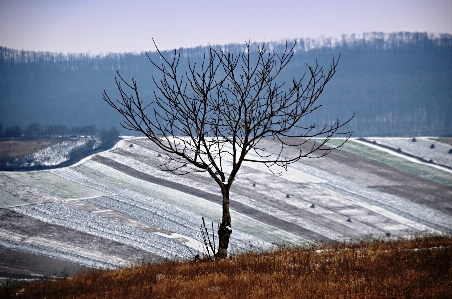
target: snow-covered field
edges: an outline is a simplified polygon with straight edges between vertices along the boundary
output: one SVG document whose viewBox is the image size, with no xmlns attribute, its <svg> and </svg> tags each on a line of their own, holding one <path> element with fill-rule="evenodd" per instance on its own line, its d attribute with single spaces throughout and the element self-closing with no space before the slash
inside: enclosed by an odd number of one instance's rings
<svg viewBox="0 0 452 299">
<path fill-rule="evenodd" d="M 375 141 L 375 138 L 367 138 L 368 142 L 364 142 L 356 139 L 349 140 L 346 144 L 341 147 L 341 150 L 385 164 L 409 173 L 436 182 L 450 186 L 452 186 L 451 176 L 452 170 L 435 164 L 424 162 L 396 150 L 388 149 L 382 146 L 378 143 L 371 143 L 368 141 Z M 342 143 L 340 140 L 330 140 L 329 144 L 334 145 L 338 145 Z M 442 156 L 450 155 L 443 151 Z M 442 144 L 442 146 L 447 146 L 447 144 Z M 397 140 L 400 138 L 393 138 Z"/>
<path fill-rule="evenodd" d="M 221 216 L 221 193 L 215 182 L 205 173 L 192 173 L 182 176 L 159 170 L 157 166 L 162 164 L 164 157 L 162 152 L 145 138 L 130 138 L 121 141 L 112 149 L 88 158 L 70 167 L 41 171 L 0 173 L 0 217 L 7 219 L 0 224 L 0 247 L 55 258 L 90 267 L 111 268 L 128 265 L 144 259 L 165 259 L 178 258 L 187 259 L 204 250 L 200 231 L 201 217 L 205 217 L 208 224 L 218 222 Z M 425 164 L 411 162 L 405 158 L 356 141 L 352 141 L 343 148 L 321 159 L 306 159 L 290 165 L 287 172 L 281 169 L 274 174 L 264 166 L 249 163 L 243 165 L 231 190 L 232 227 L 231 252 L 266 249 L 283 244 L 306 246 L 321 241 L 354 241 L 379 238 L 408 238 L 418 235 L 436 233 L 452 234 L 452 173 Z M 420 138 L 415 142 L 406 139 L 386 138 L 375 141 L 452 166 L 448 150 L 451 146 L 435 140 L 435 148 L 431 149 L 431 140 Z M 264 140 L 268 155 L 277 152 L 277 144 Z M 64 238 L 57 234 L 59 230 L 64 231 Z"/>
<path fill-rule="evenodd" d="M 374 141 L 378 144 L 385 145 L 395 149 L 399 149 L 403 152 L 425 159 L 426 161 L 430 161 L 434 162 L 438 164 L 444 165 L 452 168 L 452 153 L 448 153 L 452 149 L 452 145 L 450 145 L 439 142 L 433 138 L 421 137 L 419 138 L 368 138 L 368 140 Z"/>
<path fill-rule="evenodd" d="M 16 158 L 14 162 L 19 163 L 21 167 L 51 166 L 56 166 L 65 162 L 70 159 L 70 154 L 73 150 L 81 148 L 85 146 L 89 143 L 92 144 L 93 149 L 98 148 L 101 143 L 100 138 L 95 137 L 85 138 L 78 138 L 73 140 L 63 141 L 24 157 Z"/>
</svg>

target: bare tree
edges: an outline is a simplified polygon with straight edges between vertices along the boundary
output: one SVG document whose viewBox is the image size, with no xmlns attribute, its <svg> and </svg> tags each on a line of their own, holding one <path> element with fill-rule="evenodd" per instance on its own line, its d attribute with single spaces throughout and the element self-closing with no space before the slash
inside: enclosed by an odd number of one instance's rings
<svg viewBox="0 0 452 299">
<path fill-rule="evenodd" d="M 338 60 L 333 60 L 329 69 L 325 69 L 317 64 L 313 66 L 307 65 L 307 71 L 298 79 L 294 79 L 289 84 L 277 82 L 277 78 L 293 57 L 295 44 L 291 47 L 287 42 L 282 52 L 269 51 L 264 43 L 255 50 L 250 43 L 246 43 L 246 50 L 235 55 L 210 46 L 201 63 L 192 63 L 188 57 L 186 71 L 180 74 L 181 52 L 174 50 L 172 57 L 167 57 L 156 47 L 159 58 L 154 60 L 147 54 L 150 61 L 160 75 L 160 79 L 152 78 L 156 88 L 154 92 L 154 100 L 145 102 L 139 95 L 136 79 L 128 82 L 117 72 L 116 82 L 121 98 L 113 101 L 104 90 L 103 99 L 124 116 L 125 120 L 121 125 L 126 129 L 143 133 L 150 140 L 168 154 L 168 163 L 161 168 L 181 174 L 192 171 L 203 171 L 208 173 L 220 187 L 222 194 L 222 219 L 218 230 L 219 244 L 215 257 L 226 258 L 230 235 L 232 234 L 229 193 L 235 178 L 243 162 L 263 163 L 268 167 L 276 165 L 284 168 L 304 157 L 311 157 L 314 152 L 319 152 L 321 157 L 327 154 L 334 148 L 323 146 L 332 136 L 342 134 L 348 139 L 352 133 L 339 131 L 351 118 L 341 124 L 338 118 L 335 123 L 317 128 L 315 124 L 302 125 L 301 119 L 321 107 L 315 103 L 336 71 Z M 283 155 L 283 149 L 290 146 L 300 146 L 314 137 L 324 137 L 323 142 L 317 142 L 305 153 L 298 147 L 297 155 L 291 156 Z M 265 137 L 277 142 L 280 146 L 279 154 L 270 154 L 259 144 Z"/>
</svg>

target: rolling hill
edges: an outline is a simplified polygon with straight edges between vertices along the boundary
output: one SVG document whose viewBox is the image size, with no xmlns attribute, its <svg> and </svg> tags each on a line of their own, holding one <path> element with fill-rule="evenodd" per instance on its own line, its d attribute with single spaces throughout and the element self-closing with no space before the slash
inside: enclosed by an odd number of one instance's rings
<svg viewBox="0 0 452 299">
<path fill-rule="evenodd" d="M 181 176 L 161 171 L 157 168 L 164 160 L 164 154 L 145 138 L 129 137 L 122 140 L 113 148 L 89 157 L 72 166 L 50 170 L 23 172 L 0 172 L 0 268 L 1 276 L 32 277 L 70 272 L 70 267 L 115 268 L 143 262 L 193 258 L 196 253 L 204 252 L 200 232 L 201 216 L 216 224 L 221 215 L 221 194 L 214 181 L 201 172 Z M 451 167 L 450 140 L 423 137 L 414 142 L 410 139 L 396 138 L 369 138 L 364 141 L 352 138 L 341 148 L 320 159 L 305 159 L 291 165 L 287 171 L 277 171 L 273 174 L 269 169 L 251 163 L 243 165 L 231 190 L 232 229 L 230 252 L 235 253 L 268 249 L 280 245 L 308 246 L 314 243 L 406 238 L 423 235 L 452 233 L 452 171 L 445 166 Z M 277 149 L 271 140 L 265 140 L 265 146 L 270 154 Z M 417 154 L 432 163 L 425 163 L 403 153 Z M 388 149 L 389 146 L 400 148 L 399 152 Z"/>
</svg>

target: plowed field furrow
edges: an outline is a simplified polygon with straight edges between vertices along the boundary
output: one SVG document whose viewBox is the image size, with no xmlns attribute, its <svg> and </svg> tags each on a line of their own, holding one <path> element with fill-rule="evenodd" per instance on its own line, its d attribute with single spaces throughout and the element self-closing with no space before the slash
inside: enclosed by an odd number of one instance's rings
<svg viewBox="0 0 452 299">
<path fill-rule="evenodd" d="M 367 209 L 358 201 L 353 201 L 353 205 L 358 204 L 359 214 L 351 208 L 346 209 L 330 208 L 331 202 L 347 204 L 343 197 L 345 193 L 348 197 L 356 195 L 344 192 L 336 186 L 329 187 L 324 184 L 319 184 L 327 188 L 320 187 L 313 184 L 304 184 L 300 189 L 298 183 L 288 182 L 277 176 L 260 173 L 254 169 L 248 169 L 243 165 L 240 176 L 235 183 L 231 197 L 249 206 L 302 226 L 332 239 L 381 237 L 389 231 L 394 235 L 418 234 L 425 231 L 429 228 L 409 221 L 400 216 L 400 213 L 412 218 L 409 214 L 390 207 L 396 214 L 381 209 L 377 210 L 381 215 Z M 135 146 L 134 148 L 123 148 L 122 153 L 127 153 L 128 149 L 133 152 L 122 159 L 129 165 L 136 169 L 150 173 L 150 168 L 140 164 L 131 159 L 136 151 L 140 152 L 144 156 L 143 148 Z M 305 205 L 302 209 L 294 209 L 293 205 L 298 199 L 292 197 L 286 200 L 285 194 L 281 192 L 282 188 L 289 190 L 293 193 L 304 193 L 310 203 Z M 244 190 L 250 190 L 252 183 L 246 186 L 246 174 L 252 174 L 254 181 L 259 181 L 258 186 L 267 186 L 266 195 L 259 192 L 250 192 L 245 196 L 237 195 Z M 193 176 L 184 176 L 176 178 L 182 183 L 200 190 L 208 191 L 210 187 L 192 181 Z M 322 177 L 323 173 L 314 173 L 305 167 L 301 169 L 295 164 L 290 167 L 300 169 L 302 173 L 308 173 L 317 177 Z M 156 172 L 156 174 L 174 182 L 176 180 L 167 173 Z M 443 226 L 433 225 L 425 220 L 425 224 L 441 230 L 448 230 Z M 107 156 L 121 162 L 121 158 L 116 154 L 110 152 Z M 320 204 L 317 209 L 309 209 L 310 204 L 315 203 Z M 153 159 L 157 156 L 155 152 L 150 152 L 148 160 Z M 346 221 L 351 215 L 355 218 L 353 223 Z M 370 189 L 366 191 L 375 197 L 375 190 Z M 341 178 L 332 177 L 337 181 L 345 181 Z M 240 184 L 245 188 L 237 188 Z M 331 174 L 328 174 L 328 179 L 331 179 Z M 337 191 L 342 192 L 342 197 L 337 192 Z M 407 226 L 406 223 L 413 224 Z"/>
<path fill-rule="evenodd" d="M 414 220 L 413 223 L 419 223 L 428 226 L 432 224 L 435 229 L 439 229 L 446 232 L 452 228 L 452 217 L 443 213 L 438 209 L 433 209 L 428 206 L 414 202 L 404 198 L 399 197 L 354 183 L 353 181 L 344 179 L 328 172 L 311 166 L 299 163 L 295 163 L 291 166 L 315 176 L 325 178 L 331 188 L 350 195 L 366 202 L 370 204 L 382 207 L 402 217 L 407 217 Z M 270 144 L 266 148 L 271 152 L 275 150 Z M 385 167 L 381 164 L 376 167 Z M 364 160 L 361 162 L 365 163 L 368 161 Z"/>
<path fill-rule="evenodd" d="M 275 216 L 286 221 L 289 221 L 330 239 L 337 240 L 343 239 L 344 236 L 330 228 L 335 225 L 328 220 L 322 221 L 323 216 L 315 215 L 309 215 L 312 217 L 302 217 L 306 215 L 299 214 L 293 215 L 294 210 L 292 206 L 284 206 L 284 203 L 278 200 L 275 196 L 283 197 L 287 194 L 281 195 L 280 191 L 272 189 L 270 195 L 268 202 L 264 200 L 265 195 L 257 192 L 253 193 L 248 192 L 246 196 L 242 196 L 242 190 L 238 184 L 242 179 L 243 175 L 242 173 L 235 184 L 236 186 L 230 194 L 231 199 L 235 202 L 239 202 L 248 206 L 253 210 L 254 209 L 266 214 Z M 208 194 L 219 202 L 222 198 L 216 192 L 212 192 L 215 186 L 213 181 L 208 178 L 203 178 L 199 175 L 190 175 L 182 176 L 173 175 L 147 167 L 148 165 L 139 163 L 130 158 L 134 155 L 128 155 L 127 158 L 112 154 L 108 158 L 117 161 L 122 161 L 131 166 L 135 169 L 150 175 L 152 171 L 152 177 L 156 177 L 165 181 L 173 182 L 167 186 L 189 186 L 193 190 L 197 190 L 202 191 L 197 193 L 199 197 L 207 198 Z M 245 213 L 250 214 L 248 207 L 240 213 Z M 251 169 L 255 176 L 257 170 Z M 306 210 L 305 214 L 309 214 L 309 209 Z M 309 237 L 305 235 L 300 235 L 305 238 Z M 245 193 L 247 189 L 242 189 Z M 315 216 L 315 220 L 311 219 Z M 347 231 L 346 227 L 343 231 Z M 200 180 L 195 180 L 197 178 Z"/>
<path fill-rule="evenodd" d="M 0 175 L 0 189 L 1 189 L 9 193 L 15 197 L 20 199 L 28 203 L 35 203 L 52 202 L 60 200 L 57 198 L 30 186 L 20 182 L 7 176 L 12 173 L 4 173 Z"/>
<path fill-rule="evenodd" d="M 358 168 L 362 168 L 365 172 L 375 173 L 392 180 L 397 184 L 405 181 L 407 185 L 411 185 L 410 180 L 419 181 L 420 178 L 441 184 L 445 187 L 452 187 L 452 172 L 441 169 L 424 163 L 420 163 L 412 159 L 408 159 L 404 156 L 389 150 L 385 150 L 378 146 L 366 143 L 356 140 L 349 140 L 345 145 L 341 147 L 341 151 L 334 151 L 327 157 L 340 162 L 343 164 L 354 165 Z M 330 141 L 332 145 L 336 145 L 341 141 L 334 140 Z M 375 184 L 380 185 L 377 181 Z"/>
<path fill-rule="evenodd" d="M 122 258 L 105 254 L 104 252 L 99 252 L 91 248 L 85 248 L 69 243 L 61 242 L 51 238 L 38 237 L 20 234 L 0 229 L 0 238 L 5 242 L 4 245 L 8 242 L 15 246 L 26 246 L 46 248 L 66 253 L 79 257 L 86 257 L 91 263 L 96 261 L 102 264 L 126 266 L 131 266 L 130 262 Z M 86 266 L 91 266 L 93 265 L 83 264 Z M 10 249 L 12 247 L 6 247 Z"/>
<path fill-rule="evenodd" d="M 427 138 L 414 138 L 414 142 L 412 138 L 367 138 L 365 139 L 374 142 L 378 145 L 388 146 L 396 150 L 401 149 L 403 153 L 407 153 L 416 157 L 422 158 L 428 161 L 432 159 L 434 163 L 440 164 L 450 168 L 452 168 L 452 157 L 449 153 L 451 146 L 437 141 L 433 139 Z"/>
<path fill-rule="evenodd" d="M 31 254 L 50 257 L 69 262 L 93 268 L 105 268 L 115 269 L 118 265 L 109 263 L 94 259 L 81 255 L 68 252 L 54 248 L 49 247 L 40 245 L 26 243 L 20 242 L 15 242 L 8 239 L 4 239 L 0 236 L 0 247 L 7 249 Z"/>
<path fill-rule="evenodd" d="M 85 187 L 64 179 L 61 177 L 56 175 L 49 171 L 35 171 L 33 172 L 12 172 L 8 173 L 8 176 L 22 183 L 43 191 L 53 196 L 63 199 L 69 199 L 89 197 L 107 195 L 94 189 Z"/>
<path fill-rule="evenodd" d="M 111 194 L 115 194 L 114 199 L 119 202 L 113 205 L 114 201 L 104 202 L 103 197 L 86 199 L 91 202 L 130 216 L 136 219 L 142 220 L 156 228 L 185 235 L 201 242 L 199 234 L 200 215 L 167 203 L 158 199 L 163 194 L 154 194 L 157 198 L 148 196 L 126 189 L 138 182 L 140 191 L 148 190 L 147 186 L 143 185 L 142 181 L 135 182 L 127 180 L 127 188 L 119 188 L 125 184 L 118 181 L 115 186 L 110 183 L 114 180 L 107 174 L 113 170 L 105 167 L 102 174 L 84 167 L 78 167 L 79 173 L 68 168 L 56 170 L 53 172 L 70 180 Z M 270 244 L 260 239 L 236 230 L 234 235 L 231 239 L 231 246 L 237 250 L 241 251 L 249 249 L 250 244 L 256 248 L 264 247 L 268 247 Z M 280 238 L 270 237 L 271 242 L 275 242 L 279 243 L 286 242 L 297 243 L 301 240 L 291 240 L 287 233 L 285 238 Z M 154 221 L 152 215 L 159 215 L 161 221 Z M 268 228 L 262 228 L 261 231 L 270 231 L 263 235 L 273 234 Z M 124 202 L 128 203 L 136 213 L 130 213 L 129 208 Z M 115 176 L 117 179 L 128 175 L 123 174 Z M 173 191 L 169 196 L 173 197 L 178 194 Z M 145 212 L 138 210 L 137 206 L 143 208 Z M 257 224 L 256 231 L 262 225 Z M 193 201 L 189 200 L 189 204 L 194 205 Z M 86 176 L 81 173 L 89 174 L 91 176 Z M 180 195 L 186 198 L 188 195 Z M 212 217 L 211 213 L 205 213 Z M 108 213 L 104 215 L 108 218 Z M 99 181 L 102 179 L 106 181 Z"/>
<path fill-rule="evenodd" d="M 15 206 L 27 204 L 28 203 L 24 201 L 1 189 L 0 190 L 0 208 L 10 207 Z"/>
<path fill-rule="evenodd" d="M 185 246 L 175 241 L 163 237 L 138 230 L 101 216 L 78 209 L 63 203 L 52 203 L 41 205 L 18 207 L 12 209 L 15 211 L 48 223 L 59 225 L 90 234 L 118 242 L 144 250 L 165 258 L 174 258 L 175 256 L 186 257 L 192 255 Z"/>
<path fill-rule="evenodd" d="M 158 256 L 150 253 L 121 243 L 66 227 L 41 221 L 26 215 L 7 209 L 0 209 L 0 230 L 3 234 L 3 239 L 7 240 L 14 241 L 17 246 L 24 242 L 28 244 L 26 248 L 33 245 L 37 245 L 62 250 L 73 253 L 80 256 L 85 256 L 88 251 L 88 257 L 94 260 L 103 261 L 112 264 L 124 266 L 131 262 L 136 262 L 154 260 L 158 260 Z M 97 253 L 90 257 L 90 253 Z"/>
<path fill-rule="evenodd" d="M 221 197 L 206 192 L 195 188 L 166 180 L 158 178 L 136 170 L 135 169 L 107 158 L 99 156 L 96 156 L 92 159 L 97 162 L 101 163 L 137 178 L 163 186 L 164 186 L 211 201 L 215 203 L 221 202 Z M 324 236 L 293 223 L 273 216 L 260 211 L 234 200 L 230 200 L 231 209 L 238 211 L 240 213 L 257 220 L 276 227 L 278 228 L 292 233 L 308 240 L 329 240 Z"/>
<path fill-rule="evenodd" d="M 262 183 L 253 188 L 254 193 L 259 196 L 259 203 L 269 211 L 276 215 L 284 213 L 285 217 L 292 222 L 302 225 L 322 234 L 334 236 L 335 240 L 366 238 L 384 235 L 384 232 L 380 230 L 359 221 L 355 218 L 353 223 L 347 222 L 348 217 L 354 218 L 355 214 L 346 213 L 343 210 L 347 208 L 352 209 L 358 207 L 333 193 L 328 194 L 317 186 L 310 184 L 304 188 L 300 187 L 291 189 L 291 193 L 288 197 L 283 193 L 267 187 L 266 183 Z M 253 206 L 256 204 L 249 203 L 249 197 L 241 197 L 241 201 Z M 366 212 L 361 209 L 360 213 L 370 214 L 370 212 Z M 307 198 L 306 193 L 310 195 Z"/>
<path fill-rule="evenodd" d="M 222 199 L 219 187 L 207 173 L 194 172 L 183 176 L 158 169 L 165 161 L 165 153 L 145 138 L 130 138 L 118 142 L 113 149 L 89 157 L 70 167 L 44 171 L 0 173 L 0 247 L 9 253 L 14 251 L 43 256 L 89 267 L 101 268 L 123 266 L 142 261 L 158 261 L 175 258 L 193 258 L 193 254 L 204 250 L 200 233 L 201 216 L 205 218 L 208 226 L 220 220 Z M 230 242 L 230 253 L 270 248 L 274 244 L 308 245 L 316 241 L 355 241 L 377 238 L 401 238 L 433 233 L 452 233 L 452 173 L 384 151 L 374 145 L 351 140 L 340 149 L 321 159 L 304 159 L 289 165 L 287 171 L 281 168 L 268 169 L 264 164 L 244 162 L 230 191 L 230 201 L 233 233 Z M 389 139 L 380 141 L 386 145 L 402 147 L 408 151 L 447 163 L 452 158 L 443 153 L 447 146 L 432 139 L 421 138 L 416 142 Z M 265 139 L 259 145 L 269 154 L 289 158 L 301 150 L 305 153 L 313 145 L 311 141 L 303 145 L 296 145 L 300 140 L 286 140 L 293 145 L 280 152 L 278 143 Z M 231 169 L 232 159 L 226 153 L 222 165 L 225 172 Z M 256 158 L 256 153 L 250 152 L 247 157 Z M 342 140 L 331 140 L 330 144 L 338 144 Z M 181 170 L 192 170 L 192 166 L 188 165 Z"/>
<path fill-rule="evenodd" d="M 147 224 L 137 219 L 134 219 L 124 214 L 123 215 L 123 211 L 116 211 L 104 207 L 95 203 L 94 198 L 87 199 L 75 200 L 67 202 L 70 205 L 75 207 L 89 212 L 98 214 L 126 225 L 142 230 L 152 233 L 160 232 L 163 233 L 169 233 L 169 232 L 159 228 Z"/>
<path fill-rule="evenodd" d="M 159 210 L 150 205 L 146 205 L 142 203 L 138 203 L 132 199 L 121 196 L 115 196 L 113 197 L 104 197 L 89 199 L 87 201 L 116 211 L 120 211 L 127 215 L 140 220 L 153 226 L 158 227 L 164 230 L 172 232 L 177 232 L 184 235 L 201 241 L 198 235 L 198 226 L 192 221 L 187 221 L 188 217 L 178 218 L 173 214 L 164 213 L 167 211 Z"/>
</svg>

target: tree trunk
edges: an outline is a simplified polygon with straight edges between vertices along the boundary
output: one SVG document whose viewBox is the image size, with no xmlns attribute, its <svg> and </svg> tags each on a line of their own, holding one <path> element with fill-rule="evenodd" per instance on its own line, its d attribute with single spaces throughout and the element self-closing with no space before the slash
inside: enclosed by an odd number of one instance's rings
<svg viewBox="0 0 452 299">
<path fill-rule="evenodd" d="M 228 185 L 222 188 L 223 201 L 222 210 L 223 210 L 222 217 L 222 221 L 220 225 L 218 230 L 219 244 L 218 251 L 215 255 L 216 258 L 222 259 L 227 257 L 229 240 L 232 233 L 231 222 L 231 218 L 229 208 L 229 190 Z"/>
</svg>

